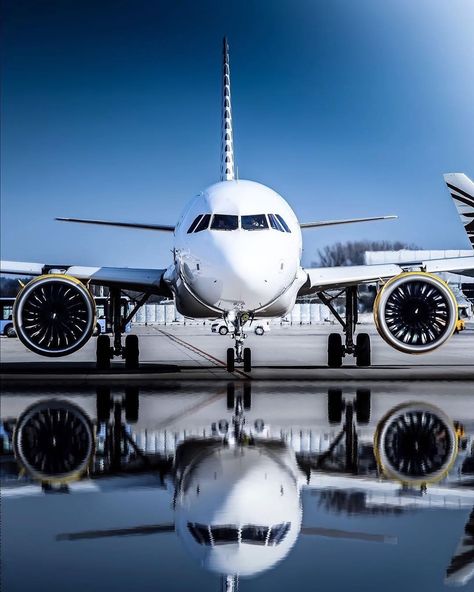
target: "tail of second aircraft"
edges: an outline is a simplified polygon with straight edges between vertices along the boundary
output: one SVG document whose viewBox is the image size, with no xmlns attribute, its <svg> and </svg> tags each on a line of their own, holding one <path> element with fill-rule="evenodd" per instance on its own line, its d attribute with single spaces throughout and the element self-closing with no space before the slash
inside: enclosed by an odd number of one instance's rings
<svg viewBox="0 0 474 592">
<path fill-rule="evenodd" d="M 451 173 L 443 175 L 457 209 L 459 215 L 464 226 L 472 247 L 474 248 L 474 182 L 463 173 Z"/>
</svg>

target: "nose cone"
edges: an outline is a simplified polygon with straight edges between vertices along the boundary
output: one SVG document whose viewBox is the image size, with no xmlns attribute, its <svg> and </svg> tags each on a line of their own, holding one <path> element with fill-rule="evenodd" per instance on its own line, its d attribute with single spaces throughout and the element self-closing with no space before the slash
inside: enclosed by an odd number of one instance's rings
<svg viewBox="0 0 474 592">
<path fill-rule="evenodd" d="M 236 308 L 251 311 L 262 308 L 280 295 L 288 286 L 294 277 L 295 263 L 290 261 L 290 256 L 284 244 L 279 245 L 272 234 L 268 233 L 237 231 L 240 236 L 235 233 L 215 233 L 215 247 L 201 258 L 200 273 L 194 276 L 193 288 L 203 301 L 223 310 L 232 310 Z"/>
</svg>

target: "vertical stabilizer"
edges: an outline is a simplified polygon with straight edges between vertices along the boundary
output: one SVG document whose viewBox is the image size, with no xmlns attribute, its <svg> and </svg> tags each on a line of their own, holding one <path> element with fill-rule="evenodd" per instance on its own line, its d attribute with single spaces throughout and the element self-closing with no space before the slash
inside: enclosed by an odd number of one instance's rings
<svg viewBox="0 0 474 592">
<path fill-rule="evenodd" d="M 234 165 L 234 156 L 233 139 L 232 116 L 231 101 L 230 78 L 229 53 L 229 48 L 226 37 L 223 42 L 222 103 L 222 126 L 221 149 L 221 181 L 231 180 L 235 180 Z"/>
<path fill-rule="evenodd" d="M 446 572 L 445 584 L 457 586 L 462 586 L 468 583 L 474 576 L 474 508 L 470 515 L 463 534 L 449 566 Z"/>
<path fill-rule="evenodd" d="M 474 182 L 463 173 L 450 173 L 443 176 L 448 187 L 458 212 L 472 246 L 474 249 Z"/>
</svg>

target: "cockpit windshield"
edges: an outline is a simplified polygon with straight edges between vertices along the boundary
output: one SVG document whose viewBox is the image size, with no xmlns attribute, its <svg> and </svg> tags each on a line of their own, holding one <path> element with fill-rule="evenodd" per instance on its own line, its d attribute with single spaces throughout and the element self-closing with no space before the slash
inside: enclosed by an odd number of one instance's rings
<svg viewBox="0 0 474 592">
<path fill-rule="evenodd" d="M 239 538 L 239 533 L 237 528 L 230 526 L 215 526 L 211 528 L 211 534 L 214 545 L 225 544 L 237 543 Z"/>
<path fill-rule="evenodd" d="M 284 540 L 290 529 L 292 523 L 286 522 L 271 527 L 255 525 L 246 525 L 239 527 L 232 525 L 222 525 L 210 526 L 194 523 L 187 524 L 189 530 L 196 542 L 202 545 L 212 546 L 217 545 L 241 543 L 260 545 L 272 546 L 280 544 Z"/>
<path fill-rule="evenodd" d="M 200 221 L 197 226 L 194 232 L 199 232 L 207 229 L 209 225 L 209 223 L 211 216 L 210 214 L 205 214 Z"/>
<path fill-rule="evenodd" d="M 259 214 L 257 215 L 247 215 L 241 217 L 241 225 L 242 229 L 251 231 L 256 230 L 268 229 L 268 223 L 265 214 Z"/>
<path fill-rule="evenodd" d="M 266 544 L 269 528 L 265 526 L 246 525 L 242 528 L 241 533 L 241 538 L 242 542 L 253 544 L 259 544 L 264 545 Z"/>
<path fill-rule="evenodd" d="M 242 230 L 250 231 L 272 229 L 282 232 L 291 232 L 287 224 L 280 214 L 257 214 L 240 216 L 224 214 L 201 214 L 194 219 L 187 232 L 188 234 L 193 233 L 197 233 L 207 229 L 225 231 L 231 231 L 239 229 L 239 225 Z"/>
<path fill-rule="evenodd" d="M 218 214 L 214 214 L 211 225 L 211 229 L 216 230 L 230 231 L 238 229 L 238 216 L 232 215 Z"/>
</svg>

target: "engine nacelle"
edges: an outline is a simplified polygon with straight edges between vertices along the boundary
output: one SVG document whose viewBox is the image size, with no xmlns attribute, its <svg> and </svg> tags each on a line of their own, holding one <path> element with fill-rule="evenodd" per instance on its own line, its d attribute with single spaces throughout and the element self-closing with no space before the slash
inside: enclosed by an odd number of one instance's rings
<svg viewBox="0 0 474 592">
<path fill-rule="evenodd" d="M 436 276 L 423 272 L 405 272 L 388 281 L 378 293 L 374 303 L 374 318 L 377 329 L 382 338 L 391 346 L 405 353 L 416 354 L 429 352 L 439 347 L 453 334 L 457 320 L 457 303 L 454 295 L 446 282 Z"/>
<path fill-rule="evenodd" d="M 436 482 L 442 479 L 447 475 L 455 460 L 458 452 L 458 439 L 453 421 L 440 409 L 432 405 L 421 402 L 412 402 L 400 405 L 390 410 L 380 421 L 377 427 L 374 438 L 374 453 L 380 470 L 388 478 L 413 486 Z"/>
<path fill-rule="evenodd" d="M 79 349 L 88 341 L 92 334 L 95 326 L 95 303 L 90 292 L 80 281 L 73 277 L 61 274 L 50 274 L 37 277 L 28 283 L 19 293 L 14 304 L 13 317 L 15 328 L 19 338 L 26 347 L 36 353 L 44 356 L 57 357 L 70 354 Z"/>
<path fill-rule="evenodd" d="M 79 479 L 89 467 L 94 451 L 94 440 L 92 424 L 86 414 L 78 407 L 67 401 L 54 399 L 44 401 L 34 404 L 24 411 L 17 421 L 13 436 L 13 449 L 17 461 L 30 477 L 43 483 L 58 484 L 71 482 Z"/>
</svg>

